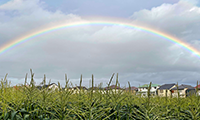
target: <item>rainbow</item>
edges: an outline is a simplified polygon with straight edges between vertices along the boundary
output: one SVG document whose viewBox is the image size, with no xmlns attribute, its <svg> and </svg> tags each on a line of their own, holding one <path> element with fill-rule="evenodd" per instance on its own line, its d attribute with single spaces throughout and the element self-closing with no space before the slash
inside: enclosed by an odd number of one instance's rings
<svg viewBox="0 0 200 120">
<path fill-rule="evenodd" d="M 186 43 L 180 40 L 179 39 L 172 36 L 163 32 L 158 31 L 151 28 L 149 28 L 132 24 L 128 23 L 116 22 L 111 22 L 94 21 L 92 22 L 77 22 L 65 24 L 60 25 L 56 25 L 56 26 L 43 29 L 24 36 L 17 39 L 12 40 L 11 42 L 4 45 L 0 47 L 0 55 L 1 55 L 7 51 L 12 49 L 13 48 L 30 40 L 34 40 L 32 39 L 34 38 L 47 33 L 52 32 L 59 29 L 68 28 L 79 26 L 92 25 L 105 25 L 109 26 L 116 25 L 128 28 L 141 30 L 143 31 L 165 39 L 182 47 L 192 53 L 199 58 L 200 58 L 200 52 Z"/>
</svg>

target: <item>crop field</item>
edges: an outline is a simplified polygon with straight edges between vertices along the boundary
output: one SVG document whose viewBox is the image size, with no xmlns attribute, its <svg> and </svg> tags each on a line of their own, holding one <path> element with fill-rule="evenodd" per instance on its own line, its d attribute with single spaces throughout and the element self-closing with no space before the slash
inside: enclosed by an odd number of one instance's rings
<svg viewBox="0 0 200 120">
<path fill-rule="evenodd" d="M 0 119 L 5 120 L 66 120 L 75 120 L 73 119 L 82 120 L 163 120 L 167 119 L 174 120 L 200 120 L 200 104 L 199 97 L 194 95 L 186 98 L 182 98 L 178 97 L 174 98 L 166 97 L 153 97 L 148 93 L 148 97 L 142 97 L 139 95 L 135 95 L 129 92 L 121 91 L 123 92 L 118 92 L 110 90 L 106 90 L 105 94 L 101 94 L 101 90 L 95 92 L 94 93 L 95 89 L 85 91 L 81 89 L 78 94 L 71 94 L 74 92 L 72 90 L 68 89 L 69 81 L 66 76 L 66 81 L 65 90 L 61 89 L 54 90 L 48 89 L 44 87 L 40 90 L 35 86 L 34 79 L 34 75 L 31 71 L 31 77 L 30 86 L 26 86 L 27 77 L 26 76 L 24 85 L 19 86 L 16 88 L 10 87 L 7 83 L 6 77 L 1 80 L 0 96 Z M 108 88 L 109 87 L 114 75 L 113 74 L 108 84 Z M 92 75 L 92 86 L 94 86 L 94 79 Z M 118 83 L 118 77 L 116 77 L 116 86 Z M 46 83 L 46 78 L 44 77 L 43 83 Z M 80 87 L 82 83 L 82 77 L 80 80 Z M 61 85 L 58 83 L 59 86 Z"/>
</svg>

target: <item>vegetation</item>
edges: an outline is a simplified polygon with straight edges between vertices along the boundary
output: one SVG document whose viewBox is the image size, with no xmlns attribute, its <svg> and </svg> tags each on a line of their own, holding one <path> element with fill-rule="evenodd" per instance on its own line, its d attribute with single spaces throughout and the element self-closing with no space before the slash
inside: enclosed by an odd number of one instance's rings
<svg viewBox="0 0 200 120">
<path fill-rule="evenodd" d="M 10 87 L 7 82 L 6 77 L 1 80 L 0 91 L 0 119 L 7 120 L 48 120 L 52 119 L 63 120 L 75 120 L 73 119 L 82 120 L 135 120 L 160 120 L 164 119 L 177 120 L 200 120 L 200 104 L 199 97 L 194 95 L 186 98 L 182 98 L 152 97 L 148 91 L 148 97 L 143 97 L 135 95 L 129 92 L 122 91 L 120 92 L 116 92 L 116 89 L 114 90 L 107 89 L 105 94 L 101 94 L 101 90 L 94 92 L 93 85 L 94 87 L 94 78 L 92 74 L 92 89 L 85 91 L 81 89 L 79 93 L 73 94 L 72 90 L 68 89 L 68 85 L 69 79 L 65 78 L 66 82 L 65 86 L 66 90 L 60 88 L 56 90 L 46 89 L 48 88 L 44 87 L 40 90 L 35 86 L 34 79 L 34 75 L 31 70 L 31 77 L 30 86 L 26 86 L 27 82 L 27 75 L 25 78 L 25 84 L 16 88 Z M 114 75 L 113 74 L 108 84 L 109 87 L 113 79 Z M 116 85 L 119 85 L 118 80 L 118 74 L 116 79 Z M 46 82 L 46 77 L 44 76 L 43 84 L 47 83 Z M 80 81 L 80 87 L 82 83 L 82 75 Z M 149 87 L 151 87 L 151 82 Z M 129 85 L 130 88 L 130 82 Z"/>
</svg>

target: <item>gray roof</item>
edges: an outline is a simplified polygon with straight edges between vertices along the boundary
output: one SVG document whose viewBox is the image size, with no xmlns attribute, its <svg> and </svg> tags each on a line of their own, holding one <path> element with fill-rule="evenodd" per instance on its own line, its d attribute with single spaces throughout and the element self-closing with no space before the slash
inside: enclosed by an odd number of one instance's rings
<svg viewBox="0 0 200 120">
<path fill-rule="evenodd" d="M 165 84 L 159 87 L 158 90 L 169 89 L 167 90 L 171 89 L 174 85 L 177 85 L 174 83 L 172 84 Z"/>
<path fill-rule="evenodd" d="M 196 89 L 190 85 L 185 85 L 183 84 L 178 86 L 178 90 L 182 90 L 186 88 L 191 89 Z M 175 87 L 171 90 L 177 90 L 177 87 Z"/>
<path fill-rule="evenodd" d="M 42 87 L 46 88 L 54 84 L 57 86 L 59 86 L 55 83 L 52 83 L 48 85 L 44 84 L 46 85 L 36 86 L 38 89 L 42 89 Z"/>
</svg>

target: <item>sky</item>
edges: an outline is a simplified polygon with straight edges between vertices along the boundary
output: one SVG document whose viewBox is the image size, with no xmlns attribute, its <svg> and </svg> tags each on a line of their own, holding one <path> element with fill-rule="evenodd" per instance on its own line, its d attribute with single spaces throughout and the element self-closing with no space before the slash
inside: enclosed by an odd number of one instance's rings
<svg viewBox="0 0 200 120">
<path fill-rule="evenodd" d="M 183 47 L 170 41 L 155 35 L 137 29 L 125 27 L 117 25 L 110 25 L 103 24 L 99 25 L 91 25 L 79 26 L 52 31 L 30 39 L 29 41 L 22 43 L 0 55 L 0 78 L 2 78 L 8 73 L 7 79 L 12 83 L 10 85 L 23 84 L 25 75 L 27 72 L 30 79 L 30 68 L 35 74 L 35 81 L 38 86 L 46 74 L 48 80 L 55 83 L 60 82 L 63 87 L 65 83 L 64 76 L 66 73 L 73 86 L 79 85 L 79 77 L 83 74 L 83 85 L 87 87 L 91 87 L 91 76 L 94 75 L 95 81 L 95 85 L 102 83 L 106 86 L 112 74 L 119 74 L 119 82 L 122 87 L 128 86 L 128 81 L 134 86 L 138 87 L 140 85 L 147 84 L 151 82 L 155 84 L 175 83 L 184 84 L 188 84 L 195 86 L 197 81 L 200 80 L 200 58 L 193 53 L 187 50 Z M 94 20 L 119 22 L 120 23 L 134 24 L 156 30 L 170 35 L 177 38 L 183 42 L 189 45 L 200 52 L 200 1 L 196 0 L 154 0 L 150 1 L 142 0 L 117 0 L 113 1 L 103 0 L 61 0 L 57 1 L 53 0 L 0 0 L 0 48 L 13 41 L 19 38 L 40 30 L 46 28 L 69 23 L 85 21 L 91 22 Z M 112 84 L 115 84 L 115 76 Z"/>
</svg>

